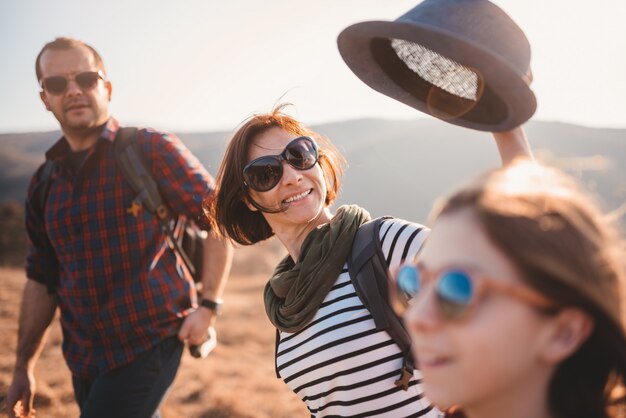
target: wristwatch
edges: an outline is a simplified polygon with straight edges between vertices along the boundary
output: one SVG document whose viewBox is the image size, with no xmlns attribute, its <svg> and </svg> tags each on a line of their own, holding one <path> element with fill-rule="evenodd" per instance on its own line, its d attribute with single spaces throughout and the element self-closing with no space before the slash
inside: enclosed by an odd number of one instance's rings
<svg viewBox="0 0 626 418">
<path fill-rule="evenodd" d="M 200 306 L 207 308 L 213 311 L 217 314 L 221 314 L 221 307 L 223 303 L 223 299 L 218 299 L 214 301 L 212 300 L 206 299 L 202 299 L 200 303 Z"/>
</svg>

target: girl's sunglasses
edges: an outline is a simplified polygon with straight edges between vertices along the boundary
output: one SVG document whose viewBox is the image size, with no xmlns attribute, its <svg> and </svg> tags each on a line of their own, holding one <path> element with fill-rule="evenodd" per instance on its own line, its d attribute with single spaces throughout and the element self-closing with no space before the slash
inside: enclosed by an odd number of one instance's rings
<svg viewBox="0 0 626 418">
<path fill-rule="evenodd" d="M 42 79 L 40 84 L 42 89 L 46 90 L 49 94 L 58 95 L 64 93 L 67 89 L 70 81 L 73 79 L 82 90 L 87 90 L 91 89 L 95 86 L 99 79 L 105 80 L 104 73 L 100 70 L 98 71 L 92 71 L 82 72 L 70 77 L 60 76 L 53 76 Z"/>
<path fill-rule="evenodd" d="M 438 307 L 444 319 L 453 320 L 466 316 L 475 308 L 482 297 L 489 291 L 499 292 L 518 299 L 543 311 L 550 312 L 557 308 L 551 301 L 539 293 L 521 284 L 503 282 L 478 273 L 456 268 L 444 268 L 433 271 L 428 271 L 422 266 L 404 265 L 399 270 L 396 276 L 394 293 L 392 291 L 392 300 L 395 311 L 399 315 L 404 315 L 410 304 L 411 299 L 418 296 L 428 282 L 433 281 Z"/>
<path fill-rule="evenodd" d="M 307 170 L 313 167 L 318 161 L 318 151 L 317 146 L 311 137 L 301 136 L 290 141 L 280 155 L 269 155 L 257 158 L 248 163 L 243 169 L 244 185 L 256 191 L 261 192 L 267 191 L 275 187 L 279 182 L 283 174 L 283 170 L 282 161 L 285 161 L 294 168 L 300 170 Z"/>
</svg>

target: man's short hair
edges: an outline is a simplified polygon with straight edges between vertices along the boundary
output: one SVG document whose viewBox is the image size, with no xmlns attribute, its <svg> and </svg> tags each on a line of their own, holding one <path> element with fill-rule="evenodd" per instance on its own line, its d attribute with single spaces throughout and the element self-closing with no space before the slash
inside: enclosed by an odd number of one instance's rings
<svg viewBox="0 0 626 418">
<path fill-rule="evenodd" d="M 44 52 L 49 49 L 52 50 L 67 50 L 85 47 L 92 52 L 98 69 L 101 70 L 106 74 L 104 63 L 100 55 L 93 47 L 82 41 L 74 38 L 66 37 L 57 37 L 54 41 L 47 43 L 40 51 L 36 59 L 36 71 L 37 81 L 41 80 L 42 74 L 40 63 L 41 57 Z"/>
</svg>

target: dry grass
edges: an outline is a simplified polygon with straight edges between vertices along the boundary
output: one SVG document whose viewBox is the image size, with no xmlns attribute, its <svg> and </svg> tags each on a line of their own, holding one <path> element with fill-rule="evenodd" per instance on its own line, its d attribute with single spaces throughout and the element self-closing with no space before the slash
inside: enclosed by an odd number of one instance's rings
<svg viewBox="0 0 626 418">
<path fill-rule="evenodd" d="M 161 409 L 164 418 L 266 418 L 309 417 L 307 410 L 297 397 L 275 376 L 273 359 L 275 334 L 273 328 L 267 319 L 263 308 L 262 291 L 268 272 L 278 259 L 277 244 L 272 242 L 263 245 L 236 250 L 236 257 L 232 275 L 225 295 L 224 313 L 216 326 L 219 344 L 206 360 L 193 359 L 186 351 L 171 391 Z M 38 411 L 38 417 L 63 418 L 78 416 L 78 409 L 74 401 L 70 375 L 61 353 L 61 329 L 56 318 L 44 351 L 37 365 L 36 374 L 38 387 L 35 407 Z M 17 322 L 21 293 L 25 279 L 23 270 L 0 268 L 0 379 L 0 411 L 6 412 L 6 395 L 13 368 L 17 338 Z"/>
</svg>

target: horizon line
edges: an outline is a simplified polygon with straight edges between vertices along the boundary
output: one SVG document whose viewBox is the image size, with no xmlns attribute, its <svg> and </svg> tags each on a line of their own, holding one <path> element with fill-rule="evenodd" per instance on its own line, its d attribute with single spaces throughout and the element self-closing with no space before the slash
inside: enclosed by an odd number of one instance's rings
<svg viewBox="0 0 626 418">
<path fill-rule="evenodd" d="M 329 125 L 361 121 L 413 122 L 424 122 L 447 123 L 436 118 L 426 115 L 409 118 L 405 117 L 392 118 L 386 117 L 366 116 L 343 119 L 321 121 L 310 123 L 305 123 L 305 125 L 313 127 L 318 126 Z M 134 126 L 147 127 L 174 133 L 179 134 L 197 134 L 214 133 L 233 132 L 244 121 L 242 121 L 231 128 L 222 127 L 210 128 L 165 128 L 157 127 L 153 124 L 136 124 L 134 123 L 122 124 L 122 126 Z M 544 123 L 568 125 L 586 129 L 607 130 L 626 130 L 626 125 L 622 126 L 614 126 L 608 125 L 604 126 L 588 125 L 560 120 L 552 119 L 534 119 L 532 118 L 523 124 Z M 45 128 L 41 129 L 34 128 L 26 129 L 5 130 L 0 127 L 0 135 L 46 134 L 47 133 L 60 132 L 60 127 L 55 129 L 49 129 Z M 464 129 L 474 130 L 474 129 L 458 127 Z M 457 125 L 451 124 L 447 124 L 457 127 Z"/>
</svg>

